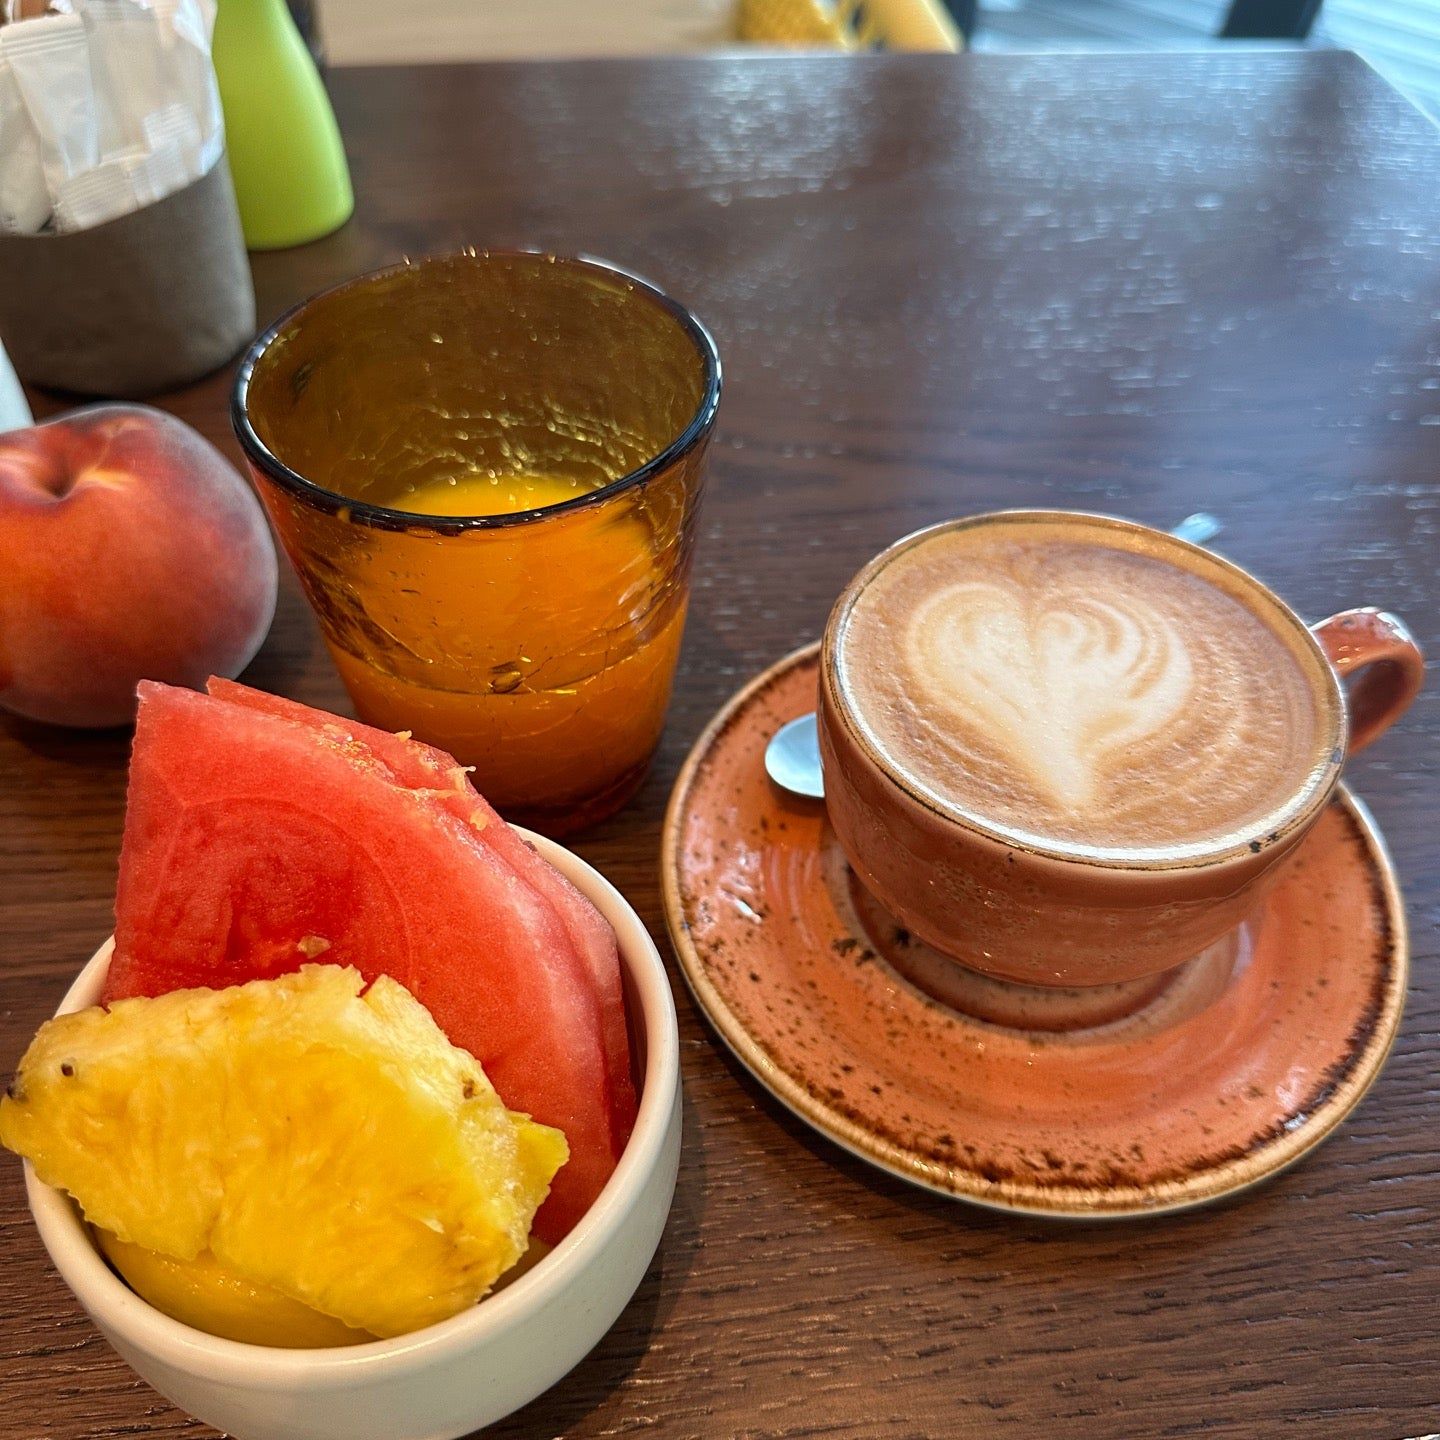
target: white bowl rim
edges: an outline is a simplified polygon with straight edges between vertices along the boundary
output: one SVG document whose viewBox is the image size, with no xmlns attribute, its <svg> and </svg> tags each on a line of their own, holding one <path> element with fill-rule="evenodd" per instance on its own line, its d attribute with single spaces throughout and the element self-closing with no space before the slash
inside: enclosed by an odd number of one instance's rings
<svg viewBox="0 0 1440 1440">
<path fill-rule="evenodd" d="M 645 1023 L 645 1077 L 633 1132 L 614 1173 L 577 1226 L 540 1262 L 505 1288 L 452 1318 L 403 1336 L 345 1347 L 300 1349 L 260 1346 L 216 1337 L 177 1321 L 143 1301 L 110 1269 L 93 1244 L 76 1205 L 68 1196 L 40 1181 L 26 1162 L 27 1191 L 35 1223 L 58 1270 L 98 1323 L 141 1351 L 208 1380 L 245 1386 L 291 1382 L 319 1392 L 431 1365 L 470 1351 L 487 1338 L 547 1307 L 613 1242 L 661 1155 L 679 1088 L 678 1023 L 664 963 L 645 925 L 620 892 L 593 867 L 552 840 L 514 827 L 599 908 L 616 930 L 622 964 L 631 978 Z M 94 1004 L 113 949 L 113 936 L 101 946 L 69 989 L 56 1014 Z"/>
</svg>

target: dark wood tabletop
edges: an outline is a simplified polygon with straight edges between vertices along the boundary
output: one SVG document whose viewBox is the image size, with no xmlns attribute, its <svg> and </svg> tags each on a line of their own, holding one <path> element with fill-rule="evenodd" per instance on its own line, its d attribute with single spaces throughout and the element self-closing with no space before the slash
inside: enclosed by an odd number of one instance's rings
<svg viewBox="0 0 1440 1440">
<path fill-rule="evenodd" d="M 316 288 L 399 257 L 468 244 L 526 244 L 601 255 L 640 271 L 694 306 L 717 334 L 727 374 L 684 658 L 662 751 L 639 798 L 575 847 L 619 884 L 666 947 L 656 864 L 662 808 L 684 754 L 712 712 L 752 673 L 817 634 L 836 592 L 865 559 L 896 536 L 941 518 L 1017 504 L 1099 509 L 1166 526 L 1202 507 L 1224 519 L 1221 547 L 1313 619 L 1353 603 L 1390 606 L 1440 655 L 1440 143 L 1433 125 L 1352 55 L 1214 52 L 1170 57 L 713 59 L 340 71 L 330 77 L 359 195 L 356 219 L 328 241 L 253 260 L 262 322 Z M 508 1436 L 980 1437 L 1302 1436 L 1394 1440 L 1440 1430 L 1440 700 L 1432 686 L 1402 723 L 1348 772 L 1387 835 L 1409 900 L 1414 977 L 1394 1058 L 1358 1111 L 1323 1148 L 1263 1188 L 1211 1209 L 1142 1223 L 1054 1224 L 987 1214 L 907 1187 L 811 1135 L 722 1053 L 678 980 L 687 1130 L 675 1209 L 648 1279 L 606 1340 L 566 1380 L 493 1433 Z M 128 739 L 6 722 L 0 734 L 0 1065 L 8 1069 L 110 926 Z M 210 1434 L 150 1391 L 108 1350 L 45 1260 L 13 1161 L 0 1166 L 0 1435 L 8 1440 Z M 347 706 L 309 614 L 291 582 L 250 681 L 332 709 Z M 226 372 L 162 400 L 230 453 Z"/>
</svg>

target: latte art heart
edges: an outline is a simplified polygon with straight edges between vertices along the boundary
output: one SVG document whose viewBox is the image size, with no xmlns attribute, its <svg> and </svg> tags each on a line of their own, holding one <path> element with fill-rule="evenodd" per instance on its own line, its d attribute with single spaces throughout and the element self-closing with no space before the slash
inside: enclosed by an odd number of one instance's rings
<svg viewBox="0 0 1440 1440">
<path fill-rule="evenodd" d="M 1080 815 L 1096 803 L 1109 765 L 1131 747 L 1160 735 L 1179 718 L 1194 690 L 1194 668 L 1182 634 L 1162 613 L 1139 606 L 1131 608 L 1092 593 L 1056 594 L 1035 600 L 1002 583 L 978 580 L 951 585 L 926 597 L 913 611 L 905 637 L 908 672 L 937 714 L 963 725 L 977 739 L 1006 756 L 1060 809 Z"/>
</svg>

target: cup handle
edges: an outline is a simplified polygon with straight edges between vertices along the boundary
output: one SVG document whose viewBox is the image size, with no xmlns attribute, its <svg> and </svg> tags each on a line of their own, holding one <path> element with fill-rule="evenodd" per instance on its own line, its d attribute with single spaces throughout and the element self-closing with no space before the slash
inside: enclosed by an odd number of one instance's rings
<svg viewBox="0 0 1440 1440">
<path fill-rule="evenodd" d="M 1342 681 L 1355 674 L 1354 683 L 1346 686 L 1349 721 L 1349 753 L 1356 753 L 1381 736 L 1408 708 L 1424 684 L 1424 654 L 1400 618 L 1371 606 L 1343 611 L 1311 627 L 1314 636 Z"/>
</svg>

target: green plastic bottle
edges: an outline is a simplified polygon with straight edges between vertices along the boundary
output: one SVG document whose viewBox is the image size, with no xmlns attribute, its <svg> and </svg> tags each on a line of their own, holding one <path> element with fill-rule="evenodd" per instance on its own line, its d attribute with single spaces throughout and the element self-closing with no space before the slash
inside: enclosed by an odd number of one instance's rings
<svg viewBox="0 0 1440 1440">
<path fill-rule="evenodd" d="M 220 0 L 213 35 L 213 55 L 225 119 L 227 151 L 246 244 L 257 251 L 305 244 L 332 232 L 348 220 L 355 206 L 340 130 L 316 67 L 284 0 Z"/>
</svg>

